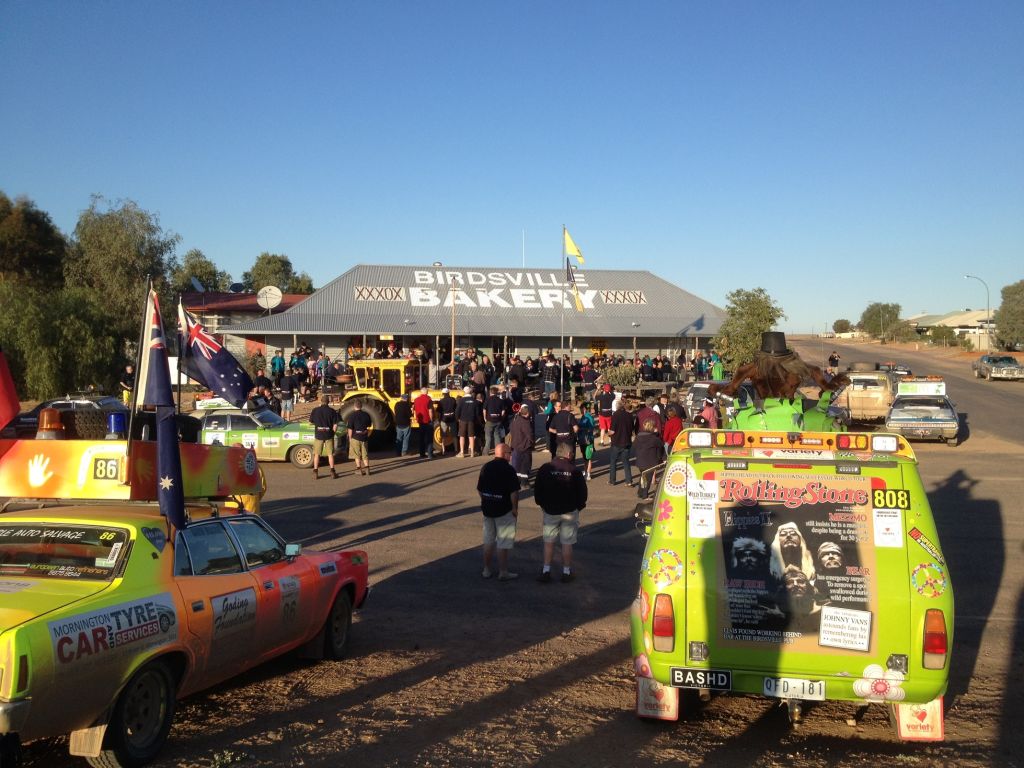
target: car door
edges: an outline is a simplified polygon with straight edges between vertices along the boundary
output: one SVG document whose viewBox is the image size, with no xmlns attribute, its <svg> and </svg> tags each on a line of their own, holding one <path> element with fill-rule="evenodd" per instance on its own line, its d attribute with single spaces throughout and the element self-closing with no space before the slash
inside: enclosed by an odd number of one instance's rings
<svg viewBox="0 0 1024 768">
<path fill-rule="evenodd" d="M 257 458 L 260 458 L 259 435 L 259 426 L 248 414 L 229 414 L 228 419 L 230 437 L 232 445 L 241 445 L 257 452 Z"/>
<path fill-rule="evenodd" d="M 289 559 L 285 557 L 283 542 L 258 518 L 247 516 L 227 519 L 227 523 L 257 584 L 258 601 L 256 627 L 263 659 L 269 659 L 313 635 L 323 613 L 322 607 L 313 604 L 317 589 L 317 577 L 307 559 L 301 556 Z"/>
<path fill-rule="evenodd" d="M 234 540 L 220 519 L 196 522 L 177 534 L 175 545 L 175 581 L 182 597 L 188 630 L 199 638 L 204 654 L 196 662 L 195 691 L 236 674 L 256 662 L 260 655 L 256 634 L 258 593 L 255 578 L 246 568 Z"/>
</svg>

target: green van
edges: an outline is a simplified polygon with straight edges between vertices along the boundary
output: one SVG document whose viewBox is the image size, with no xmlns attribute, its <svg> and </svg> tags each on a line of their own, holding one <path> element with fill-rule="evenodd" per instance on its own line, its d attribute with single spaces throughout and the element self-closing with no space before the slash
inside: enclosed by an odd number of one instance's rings
<svg viewBox="0 0 1024 768">
<path fill-rule="evenodd" d="M 678 719 L 680 689 L 696 689 L 704 700 L 713 692 L 764 696 L 786 701 L 792 721 L 800 721 L 804 701 L 838 700 L 889 705 L 899 739 L 932 740 L 943 739 L 942 697 L 947 686 L 954 614 L 952 587 L 913 450 L 901 435 L 871 433 L 755 431 L 691 429 L 680 434 L 663 469 L 655 501 L 637 510 L 650 536 L 642 559 L 639 593 L 631 611 L 631 636 L 637 686 L 636 712 L 641 718 Z"/>
</svg>

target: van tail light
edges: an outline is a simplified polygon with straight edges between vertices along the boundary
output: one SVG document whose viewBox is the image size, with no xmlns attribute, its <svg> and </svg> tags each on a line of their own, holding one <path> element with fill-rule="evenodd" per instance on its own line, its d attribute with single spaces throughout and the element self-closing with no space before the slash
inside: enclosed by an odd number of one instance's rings
<svg viewBox="0 0 1024 768">
<path fill-rule="evenodd" d="M 927 669 L 944 669 L 948 648 L 946 624 L 942 611 L 938 609 L 928 609 L 925 614 L 923 648 L 923 666 Z"/>
<path fill-rule="evenodd" d="M 671 598 L 668 594 L 658 594 L 655 599 L 653 621 L 653 649 L 660 652 L 670 652 L 674 650 L 675 630 L 673 605 Z"/>
</svg>

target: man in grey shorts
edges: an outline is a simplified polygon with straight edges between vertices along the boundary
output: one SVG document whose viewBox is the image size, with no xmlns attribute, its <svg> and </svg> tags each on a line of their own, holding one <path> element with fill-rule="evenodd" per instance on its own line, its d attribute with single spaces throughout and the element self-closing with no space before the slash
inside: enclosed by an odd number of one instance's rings
<svg viewBox="0 0 1024 768">
<path fill-rule="evenodd" d="M 482 467 L 478 479 L 477 489 L 480 495 L 483 517 L 483 578 L 490 578 L 493 574 L 490 566 L 496 548 L 500 582 L 517 579 L 519 574 L 510 572 L 508 565 L 509 551 L 514 547 L 518 509 L 519 478 L 508 460 L 510 449 L 505 443 L 498 443 L 495 448 L 495 457 Z"/>
<path fill-rule="evenodd" d="M 562 582 L 570 582 L 575 578 L 572 569 L 572 549 L 577 540 L 580 511 L 585 508 L 589 496 L 584 474 L 570 458 L 575 450 L 571 443 L 557 443 L 554 459 L 540 467 L 535 484 L 535 501 L 543 509 L 543 570 L 537 580 L 544 583 L 551 582 L 551 565 L 556 540 L 561 543 L 562 561 Z"/>
</svg>

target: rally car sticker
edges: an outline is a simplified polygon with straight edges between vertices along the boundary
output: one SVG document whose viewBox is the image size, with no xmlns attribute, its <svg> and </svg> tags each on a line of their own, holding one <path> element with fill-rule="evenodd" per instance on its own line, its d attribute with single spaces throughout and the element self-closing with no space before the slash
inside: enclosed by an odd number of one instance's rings
<svg viewBox="0 0 1024 768">
<path fill-rule="evenodd" d="M 245 448 L 254 449 L 257 447 L 258 437 L 256 433 L 243 433 L 240 437 L 241 443 Z"/>
<path fill-rule="evenodd" d="M 170 593 L 163 593 L 48 622 L 48 628 L 57 667 L 94 663 L 141 652 L 176 641 L 178 634 L 175 605 Z"/>
<path fill-rule="evenodd" d="M 285 576 L 278 580 L 281 598 L 281 620 L 289 624 L 294 623 L 299 611 L 300 591 L 300 581 L 298 577 L 292 576 Z"/>
<path fill-rule="evenodd" d="M 141 531 L 143 535 L 158 552 L 162 552 L 166 544 L 166 535 L 163 529 L 152 527 L 143 527 Z"/>
<path fill-rule="evenodd" d="M 253 587 L 216 597 L 211 600 L 214 613 L 213 634 L 215 639 L 239 633 L 248 629 L 255 624 L 257 612 L 256 593 Z"/>
<path fill-rule="evenodd" d="M 33 582 L 18 581 L 0 580 L 0 594 L 12 594 L 20 592 L 33 587 L 35 583 Z"/>
<path fill-rule="evenodd" d="M 908 532 L 908 536 L 913 539 L 932 557 L 934 562 L 941 566 L 946 564 L 937 546 L 924 534 L 915 527 Z"/>
<path fill-rule="evenodd" d="M 280 443 L 279 439 L 274 437 L 264 437 L 262 440 L 262 446 L 265 448 L 274 448 L 279 447 Z"/>
<path fill-rule="evenodd" d="M 319 573 L 321 577 L 329 577 L 337 574 L 337 564 L 333 561 L 319 563 Z"/>
<path fill-rule="evenodd" d="M 871 612 L 841 608 L 827 604 L 821 608 L 821 614 L 818 643 L 823 646 L 868 652 L 870 645 L 872 617 Z"/>
<path fill-rule="evenodd" d="M 912 570 L 911 580 L 912 584 L 918 593 L 929 598 L 936 598 L 945 592 L 947 585 L 947 581 L 944 569 L 935 563 L 921 563 Z"/>
<path fill-rule="evenodd" d="M 293 440 L 298 440 L 300 436 L 300 432 L 282 432 L 281 438 L 286 441 Z"/>
<path fill-rule="evenodd" d="M 714 538 L 716 531 L 716 517 L 715 510 L 719 497 L 719 485 L 716 478 L 699 480 L 693 478 L 687 485 L 686 492 L 688 503 L 688 530 L 690 539 L 705 539 Z"/>
</svg>

